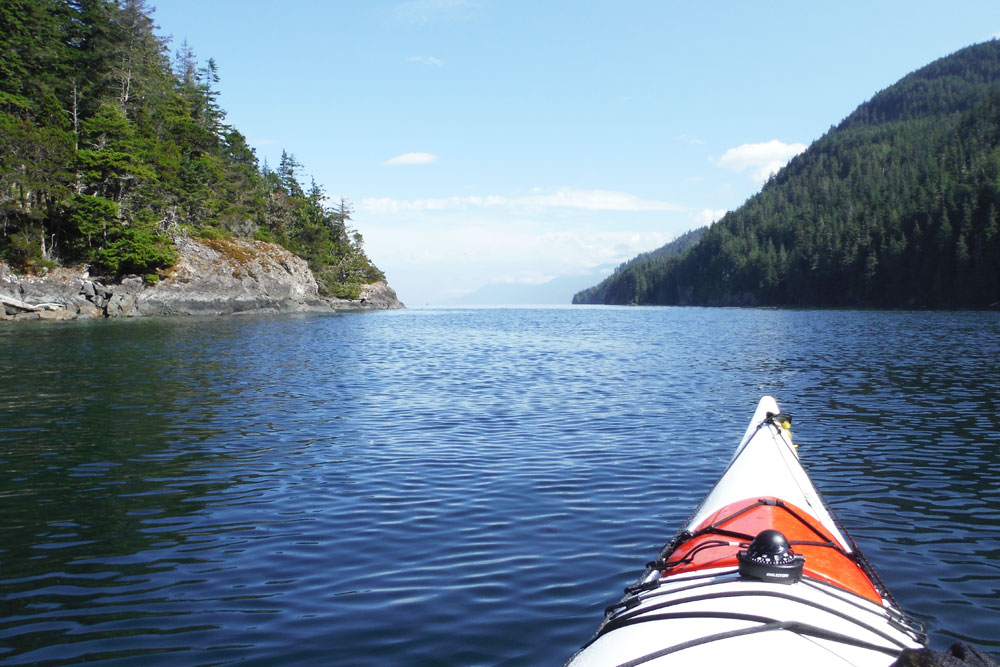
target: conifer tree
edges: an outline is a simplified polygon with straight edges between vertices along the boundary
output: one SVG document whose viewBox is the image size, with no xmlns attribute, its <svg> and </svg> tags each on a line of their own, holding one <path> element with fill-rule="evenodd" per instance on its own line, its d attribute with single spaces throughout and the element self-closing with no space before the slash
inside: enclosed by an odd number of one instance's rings
<svg viewBox="0 0 1000 667">
<path fill-rule="evenodd" d="M 175 262 L 170 235 L 183 234 L 213 238 L 231 235 L 280 241 L 309 261 L 327 293 L 356 294 L 361 281 L 379 279 L 380 273 L 363 255 L 360 238 L 349 239 L 336 211 L 327 209 L 321 187 L 314 182 L 308 194 L 301 189 L 302 167 L 287 151 L 277 172 L 258 166 L 257 157 L 241 132 L 225 123 L 225 112 L 218 103 L 219 68 L 211 57 L 202 66 L 185 40 L 170 63 L 166 41 L 156 35 L 151 6 L 144 0 L 3 0 L 0 4 L 0 31 L 6 42 L 0 52 L 0 258 L 24 270 L 43 269 L 59 260 L 89 262 L 94 270 L 112 273 L 147 273 Z M 346 274 L 328 268 L 348 264 L 360 268 Z"/>
</svg>

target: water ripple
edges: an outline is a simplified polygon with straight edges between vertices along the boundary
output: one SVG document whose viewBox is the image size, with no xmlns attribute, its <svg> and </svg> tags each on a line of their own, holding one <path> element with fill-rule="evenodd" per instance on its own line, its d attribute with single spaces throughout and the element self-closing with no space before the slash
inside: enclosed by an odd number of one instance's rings
<svg viewBox="0 0 1000 667">
<path fill-rule="evenodd" d="M 0 354 L 12 380 L 0 406 L 0 535 L 0 660 L 6 664 L 165 664 L 535 665 L 562 663 L 595 629 L 601 614 L 688 516 L 720 473 L 761 394 L 772 393 L 792 412 L 800 452 L 813 477 L 905 609 L 927 621 L 938 648 L 960 638 L 995 650 L 1000 619 L 1000 317 L 995 313 L 904 313 L 620 308 L 422 310 L 350 316 L 120 322 L 0 330 Z"/>
</svg>

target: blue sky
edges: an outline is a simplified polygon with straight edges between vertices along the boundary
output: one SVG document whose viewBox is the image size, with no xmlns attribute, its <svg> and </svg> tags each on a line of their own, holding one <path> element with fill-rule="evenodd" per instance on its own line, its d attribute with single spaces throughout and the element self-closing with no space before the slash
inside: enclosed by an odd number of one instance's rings
<svg viewBox="0 0 1000 667">
<path fill-rule="evenodd" d="M 150 0 L 160 35 L 172 37 L 172 52 L 186 40 L 201 62 L 214 57 L 220 74 L 220 102 L 261 158 L 275 167 L 283 149 L 293 155 L 334 200 L 349 199 L 369 254 L 407 305 L 440 304 L 490 283 L 539 283 L 558 276 L 586 274 L 652 249 L 741 205 L 777 169 L 872 95 L 915 69 L 965 46 L 1000 36 L 1000 3 L 995 0 L 784 2 L 743 2 L 444 0 L 359 1 Z"/>
</svg>

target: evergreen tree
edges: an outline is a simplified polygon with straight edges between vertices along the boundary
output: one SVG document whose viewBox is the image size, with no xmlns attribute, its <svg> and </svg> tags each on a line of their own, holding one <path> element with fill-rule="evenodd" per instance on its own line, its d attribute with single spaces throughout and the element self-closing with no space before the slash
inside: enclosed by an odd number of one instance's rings
<svg viewBox="0 0 1000 667">
<path fill-rule="evenodd" d="M 346 228 L 346 211 L 327 208 L 322 188 L 313 181 L 308 194 L 301 189 L 302 166 L 286 151 L 277 173 L 259 165 L 243 134 L 225 123 L 225 112 L 218 103 L 219 71 L 213 58 L 201 66 L 186 40 L 170 63 L 166 41 L 157 36 L 147 0 L 3 0 L 0 4 L 0 28 L 5 48 L 0 50 L 0 257 L 24 269 L 43 268 L 58 260 L 88 262 L 95 270 L 112 273 L 147 273 L 175 262 L 170 234 L 187 234 L 211 238 L 231 235 L 280 241 L 310 262 L 327 294 L 356 295 L 362 282 L 380 279 L 381 275 L 363 253 L 360 235 Z"/>
<path fill-rule="evenodd" d="M 1000 247 L 997 243 L 997 211 L 1000 206 L 1000 83 L 1000 41 L 995 40 L 962 50 L 913 73 L 864 104 L 770 179 L 758 194 L 711 226 L 695 246 L 670 259 L 651 252 L 624 265 L 604 282 L 575 296 L 573 302 L 729 305 L 771 305 L 984 307 L 1000 302 Z M 646 290 L 636 294 L 636 276 L 652 276 Z"/>
</svg>

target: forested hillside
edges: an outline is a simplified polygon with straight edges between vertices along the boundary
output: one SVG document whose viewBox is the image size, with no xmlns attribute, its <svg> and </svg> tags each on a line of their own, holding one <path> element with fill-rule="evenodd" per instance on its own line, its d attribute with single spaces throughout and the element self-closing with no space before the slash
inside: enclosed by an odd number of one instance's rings
<svg viewBox="0 0 1000 667">
<path fill-rule="evenodd" d="M 171 265 L 176 259 L 171 237 L 181 234 L 204 238 L 249 237 L 280 243 L 309 262 L 325 295 L 355 298 L 361 284 L 384 279 L 363 253 L 361 235 L 349 227 L 350 209 L 345 201 L 328 207 L 323 189 L 305 175 L 293 156 L 285 152 L 276 168 L 260 165 L 241 132 L 225 122 L 225 111 L 218 105 L 218 69 L 213 59 L 200 63 L 185 42 L 170 56 L 167 42 L 156 35 L 151 9 L 141 0 L 1 0 L 0 15 L 0 258 L 24 270 L 39 270 L 60 263 L 89 263 L 100 275 L 143 274 L 155 282 L 157 270 Z"/>
<path fill-rule="evenodd" d="M 667 261 L 686 252 L 698 242 L 708 228 L 702 227 L 683 234 L 679 237 L 659 248 L 642 254 L 618 266 L 614 273 L 595 286 L 582 291 L 574 296 L 572 304 L 622 304 L 635 303 L 632 299 L 634 294 L 646 291 L 648 285 L 628 280 L 620 280 L 619 275 L 628 273 L 634 266 Z M 632 274 L 637 282 L 646 279 L 645 274 Z"/>
<path fill-rule="evenodd" d="M 600 292 L 577 294 L 578 302 L 716 305 L 794 305 L 908 307 L 985 307 L 1000 301 L 1000 41 L 994 40 L 962 50 L 911 74 L 867 102 L 783 168 L 755 196 L 711 226 L 698 244 L 680 256 L 654 257 L 624 265 Z"/>
</svg>

